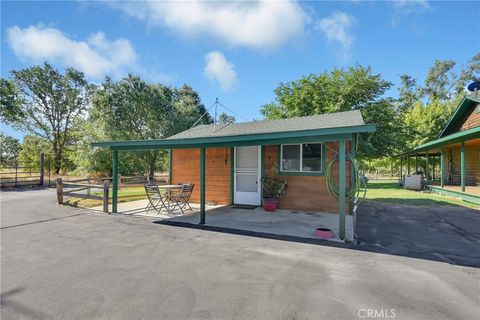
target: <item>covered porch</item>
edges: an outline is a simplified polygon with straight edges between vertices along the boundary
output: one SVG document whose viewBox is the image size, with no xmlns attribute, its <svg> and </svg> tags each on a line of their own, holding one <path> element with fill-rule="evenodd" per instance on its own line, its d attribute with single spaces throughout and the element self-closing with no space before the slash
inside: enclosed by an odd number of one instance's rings
<svg viewBox="0 0 480 320">
<path fill-rule="evenodd" d="M 158 149 L 172 150 L 177 149 L 195 149 L 199 150 L 198 166 L 199 170 L 199 195 L 198 212 L 188 218 L 191 222 L 195 220 L 201 225 L 206 224 L 207 216 L 206 190 L 207 180 L 206 151 L 210 148 L 227 147 L 232 148 L 244 146 L 258 146 L 262 148 L 262 153 L 264 146 L 297 143 L 332 142 L 338 143 L 338 173 L 337 177 L 339 189 L 338 200 L 338 213 L 327 217 L 336 221 L 338 239 L 345 240 L 347 235 L 347 220 L 346 216 L 348 204 L 346 193 L 348 185 L 346 170 L 351 165 L 345 160 L 348 151 L 354 157 L 355 149 L 355 136 L 361 132 L 371 132 L 375 130 L 375 125 L 358 125 L 356 126 L 326 128 L 306 130 L 284 131 L 276 132 L 195 138 L 185 138 L 156 140 L 104 142 L 92 143 L 93 147 L 106 147 L 111 150 L 113 159 L 112 202 L 111 212 L 115 213 L 119 212 L 118 195 L 119 153 L 123 151 L 134 151 Z M 216 215 L 225 219 L 209 220 L 209 224 L 213 221 L 230 220 L 240 226 L 249 223 L 248 214 L 236 214 Z M 284 223 L 289 223 L 293 226 L 300 215 L 296 215 L 290 211 L 289 217 L 284 219 Z M 263 223 L 257 221 L 258 228 L 268 228 L 269 223 L 266 219 Z M 305 217 L 309 217 L 314 220 L 319 217 L 318 215 L 305 213 Z M 312 221 L 309 225 L 309 230 L 319 224 Z M 208 219 L 215 216 L 208 211 Z M 256 215 L 261 217 L 263 212 Z M 347 146 L 351 149 L 347 151 Z M 260 207 L 259 211 L 264 211 Z M 289 229 L 286 225 L 285 230 Z"/>
<path fill-rule="evenodd" d="M 424 175 L 427 187 L 430 191 L 449 196 L 459 197 L 466 201 L 480 204 L 480 128 L 477 127 L 463 131 L 432 141 L 400 155 L 400 180 L 402 181 L 405 176 L 417 173 Z"/>
</svg>

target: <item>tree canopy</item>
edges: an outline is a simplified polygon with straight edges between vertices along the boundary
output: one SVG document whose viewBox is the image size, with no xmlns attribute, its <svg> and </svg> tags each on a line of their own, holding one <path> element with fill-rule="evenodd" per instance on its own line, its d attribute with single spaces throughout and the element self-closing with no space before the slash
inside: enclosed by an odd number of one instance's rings
<svg viewBox="0 0 480 320">
<path fill-rule="evenodd" d="M 92 87 L 85 79 L 83 73 L 68 67 L 63 74 L 47 63 L 42 66 L 36 66 L 17 71 L 11 71 L 12 77 L 11 82 L 2 78 L 2 91 L 8 92 L 5 101 L 2 97 L 2 119 L 16 128 L 38 136 L 48 141 L 52 145 L 54 156 L 54 165 L 55 173 L 59 173 L 65 156 L 65 147 L 69 144 L 70 132 L 74 123 L 87 108 Z"/>
<path fill-rule="evenodd" d="M 383 97 L 386 91 L 391 88 L 392 84 L 382 78 L 380 74 L 374 74 L 370 68 L 358 65 L 344 69 L 335 69 L 330 72 L 326 71 L 317 75 L 313 74 L 303 77 L 298 80 L 287 83 L 282 83 L 274 90 L 275 96 L 275 101 L 262 107 L 261 112 L 267 119 L 273 119 L 312 115 L 353 110 L 361 110 L 364 120 L 368 123 L 378 124 L 376 133 L 362 135 L 359 153 L 360 156 L 371 158 L 393 153 L 397 147 L 394 141 L 398 140 L 397 136 L 400 129 L 396 120 L 397 114 L 392 99 Z"/>
</svg>

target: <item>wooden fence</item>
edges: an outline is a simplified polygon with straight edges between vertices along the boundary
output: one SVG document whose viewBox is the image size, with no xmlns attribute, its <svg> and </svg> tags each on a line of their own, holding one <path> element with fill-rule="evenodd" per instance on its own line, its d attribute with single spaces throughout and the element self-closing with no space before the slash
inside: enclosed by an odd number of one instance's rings
<svg viewBox="0 0 480 320">
<path fill-rule="evenodd" d="M 56 181 L 57 199 L 59 204 L 63 204 L 64 197 L 72 197 L 84 199 L 93 199 L 102 201 L 104 213 L 108 213 L 109 195 L 109 191 L 112 177 L 90 178 L 84 178 L 66 181 L 59 177 Z M 142 186 L 146 183 L 147 179 L 144 175 L 132 176 L 123 176 L 119 175 L 118 179 L 119 183 L 119 189 L 129 188 Z M 160 184 L 164 184 L 168 183 L 168 174 L 163 174 L 154 176 L 155 181 Z M 91 189 L 98 189 L 103 190 L 102 195 L 96 195 L 91 193 Z M 137 198 L 139 195 L 123 195 L 121 199 L 130 198 Z"/>
<path fill-rule="evenodd" d="M 0 169 L 0 188 L 12 188 L 32 186 L 43 186 L 45 183 L 44 178 L 45 174 L 44 155 L 42 152 L 39 159 L 39 166 L 26 166 L 22 165 L 17 161 L 12 162 L 3 164 Z M 48 170 L 48 186 L 50 183 L 50 170 Z"/>
<path fill-rule="evenodd" d="M 102 184 L 93 184 L 89 183 L 91 179 L 82 179 L 71 181 L 65 181 L 61 178 L 57 178 L 56 180 L 57 200 L 59 204 L 63 204 L 64 197 L 74 197 L 78 198 L 87 199 L 101 200 L 103 204 L 103 212 L 108 213 L 109 197 L 109 180 L 104 180 Z M 92 189 L 99 189 L 103 190 L 102 195 L 94 195 L 89 191 Z M 76 189 L 68 189 L 72 187 Z M 83 191 L 86 193 L 79 193 Z M 69 190 L 65 190 L 66 188 Z"/>
</svg>

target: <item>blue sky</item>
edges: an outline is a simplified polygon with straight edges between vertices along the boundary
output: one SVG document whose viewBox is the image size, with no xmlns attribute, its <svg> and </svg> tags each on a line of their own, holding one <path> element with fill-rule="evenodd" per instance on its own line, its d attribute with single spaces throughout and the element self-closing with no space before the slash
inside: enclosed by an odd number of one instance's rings
<svg viewBox="0 0 480 320">
<path fill-rule="evenodd" d="M 85 2 L 75 1 L 29 2 L 1 1 L 1 75 L 8 78 L 10 70 L 24 68 L 47 60 L 59 68 L 72 65 L 85 73 L 90 81 L 100 83 L 106 74 L 118 79 L 130 72 L 138 74 L 147 81 L 164 83 L 177 86 L 187 83 L 200 93 L 203 102 L 208 108 L 217 96 L 222 103 L 248 119 L 260 119 L 260 106 L 274 99 L 273 91 L 279 83 L 297 79 L 304 75 L 356 64 L 370 65 L 374 71 L 395 84 L 399 82 L 399 75 L 406 72 L 422 82 L 428 69 L 436 59 L 451 59 L 462 65 L 480 51 L 480 3 L 476 1 L 448 1 L 344 1 L 299 2 L 277 1 L 236 3 L 232 2 Z M 20 138 L 24 135 L 2 124 L 1 131 Z M 396 87 L 388 93 L 396 96 Z"/>
</svg>

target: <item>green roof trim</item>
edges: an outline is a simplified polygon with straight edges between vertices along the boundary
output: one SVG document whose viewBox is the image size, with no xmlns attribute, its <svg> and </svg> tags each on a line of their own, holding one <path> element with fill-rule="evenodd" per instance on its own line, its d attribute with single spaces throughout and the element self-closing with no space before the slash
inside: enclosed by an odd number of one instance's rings
<svg viewBox="0 0 480 320">
<path fill-rule="evenodd" d="M 470 108 L 473 104 L 480 103 L 480 97 L 474 96 L 473 94 L 467 95 L 463 97 L 457 108 L 445 127 L 439 135 L 438 138 L 441 138 L 450 134 L 457 131 L 462 122 L 468 114 L 470 112 Z"/>
<path fill-rule="evenodd" d="M 316 142 L 346 140 L 351 140 L 352 133 L 374 132 L 377 126 L 370 124 L 361 124 L 363 125 L 348 126 L 307 130 L 302 130 L 240 135 L 176 139 L 171 138 L 155 140 L 138 140 L 116 141 L 96 142 L 91 144 L 91 146 L 109 148 L 113 150 L 137 150 L 160 149 L 194 148 L 203 147 L 218 147 L 275 144 L 293 142 Z"/>
<path fill-rule="evenodd" d="M 447 145 L 469 140 L 480 138 L 480 127 L 476 127 L 467 130 L 458 132 L 435 140 L 429 142 L 419 146 L 413 149 L 402 153 L 397 156 L 404 156 L 417 154 L 417 153 L 441 147 Z"/>
</svg>

